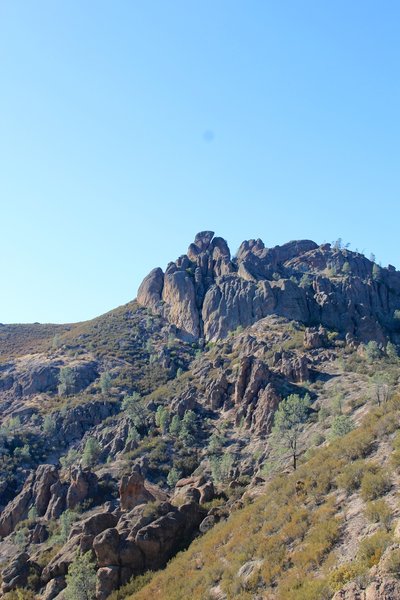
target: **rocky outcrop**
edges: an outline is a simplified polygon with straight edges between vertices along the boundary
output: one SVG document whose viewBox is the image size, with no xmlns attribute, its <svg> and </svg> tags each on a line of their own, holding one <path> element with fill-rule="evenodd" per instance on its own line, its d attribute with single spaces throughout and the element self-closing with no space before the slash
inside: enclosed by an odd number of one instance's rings
<svg viewBox="0 0 400 600">
<path fill-rule="evenodd" d="M 165 501 L 152 503 L 148 509 L 145 503 L 136 504 L 138 488 L 142 497 L 144 493 L 143 477 L 136 470 L 120 488 L 131 493 L 124 506 L 135 504 L 134 508 L 111 511 L 99 511 L 87 518 L 76 523 L 72 528 L 67 542 L 46 567 L 42 570 L 41 581 L 51 599 L 54 589 L 62 589 L 69 565 L 74 559 L 77 549 L 82 552 L 93 551 L 97 567 L 97 598 L 105 600 L 113 590 L 128 582 L 132 577 L 140 574 L 147 570 L 161 568 L 179 550 L 183 548 L 199 530 L 199 526 L 207 514 L 198 503 L 201 497 L 201 490 L 208 483 L 197 478 L 197 483 L 201 484 L 199 488 L 192 487 L 196 494 L 186 494 L 186 502 L 178 508 Z"/>
<path fill-rule="evenodd" d="M 5 537 L 11 533 L 19 522 L 27 517 L 32 497 L 32 486 L 34 478 L 31 474 L 27 480 L 22 490 L 4 509 L 0 516 L 0 537 Z"/>
<path fill-rule="evenodd" d="M 27 518 L 29 510 L 34 507 L 38 516 L 47 519 L 54 519 L 59 517 L 67 508 L 74 509 L 82 502 L 95 499 L 98 494 L 98 483 L 97 476 L 88 469 L 76 468 L 71 471 L 71 482 L 60 482 L 58 469 L 53 465 L 39 465 L 36 471 L 29 475 L 21 491 L 5 508 L 0 516 L 0 537 L 5 537 L 12 532 L 20 521 Z M 38 537 L 44 533 L 37 531 Z"/>
<path fill-rule="evenodd" d="M 214 484 L 203 476 L 193 476 L 179 480 L 176 484 L 174 498 L 181 504 L 192 502 L 203 504 L 212 500 L 215 496 Z"/>
<path fill-rule="evenodd" d="M 328 344 L 327 331 L 322 327 L 317 328 L 313 327 L 311 328 L 306 328 L 304 332 L 304 349 L 309 350 L 316 349 L 326 347 Z"/>
<path fill-rule="evenodd" d="M 390 318 L 394 311 L 400 309 L 400 274 L 392 268 L 380 269 L 378 278 L 373 263 L 360 254 L 326 244 L 319 246 L 310 240 L 301 240 L 267 249 L 261 240 L 251 240 L 242 243 L 235 259 L 231 259 L 229 248 L 223 239 L 214 237 L 213 232 L 207 231 L 197 235 L 194 243 L 190 245 L 187 253 L 168 265 L 165 273 L 160 269 L 153 270 L 145 279 L 139 289 L 138 302 L 163 316 L 176 326 L 181 336 L 194 340 L 203 337 L 211 341 L 223 338 L 239 326 L 246 327 L 267 316 L 273 314 L 300 321 L 308 325 L 318 324 L 345 333 L 349 332 L 363 341 L 374 339 L 383 342 L 388 334 L 395 335 Z M 316 330 L 305 340 L 306 348 L 324 346 L 324 337 L 321 331 L 317 337 Z"/>
<path fill-rule="evenodd" d="M 245 425 L 253 432 L 259 434 L 264 435 L 270 431 L 272 425 L 274 413 L 281 399 L 279 394 L 275 386 L 273 375 L 267 365 L 259 359 L 252 356 L 243 357 L 239 366 L 239 370 L 234 393 L 234 401 L 236 412 L 236 421 L 238 425 L 243 420 Z"/>
<path fill-rule="evenodd" d="M 24 552 L 17 555 L 7 567 L 2 572 L 2 592 L 6 593 L 18 587 L 22 588 L 26 585 L 29 572 L 29 555 Z"/>
<path fill-rule="evenodd" d="M 88 430 L 98 425 L 107 418 L 117 413 L 119 409 L 118 405 L 114 402 L 100 400 L 102 401 L 90 401 L 73 407 L 62 413 L 58 412 L 53 413 L 54 427 L 58 441 L 62 444 L 67 445 L 80 440 Z"/>
<path fill-rule="evenodd" d="M 71 481 L 66 496 L 66 505 L 68 509 L 74 509 L 85 500 L 92 499 L 96 497 L 98 489 L 98 480 L 96 474 L 90 471 L 90 469 L 83 469 L 80 467 L 72 469 L 71 476 Z"/>
<path fill-rule="evenodd" d="M 365 588 L 362 587 L 354 582 L 347 584 L 333 596 L 332 600 L 393 600 L 400 597 L 400 581 L 393 577 L 377 578 Z"/>
<path fill-rule="evenodd" d="M 69 394 L 76 394 L 88 387 L 99 375 L 97 362 L 92 360 L 81 360 L 68 362 L 58 359 L 54 360 L 50 360 L 43 355 L 39 354 L 14 362 L 12 362 L 4 366 L 3 373 L 0 373 L 0 394 L 12 391 L 13 397 L 27 397 L 44 393 L 57 393 L 60 380 L 60 372 L 65 367 L 70 368 L 72 374 Z"/>
<path fill-rule="evenodd" d="M 32 489 L 32 493 L 34 498 L 34 504 L 38 517 L 44 516 L 51 498 L 51 488 L 59 479 L 58 469 L 53 465 L 40 465 L 37 469 Z"/>
<path fill-rule="evenodd" d="M 289 380 L 290 382 L 297 383 L 308 381 L 310 373 L 308 366 L 308 357 L 304 354 L 299 355 L 293 353 L 283 352 L 276 354 L 277 364 L 279 366 L 281 374 Z"/>
<path fill-rule="evenodd" d="M 39 517 L 44 515 L 51 497 L 51 488 L 58 478 L 58 473 L 55 465 L 40 465 L 35 473 L 31 473 L 28 477 L 22 490 L 5 508 L 0 516 L 0 537 L 5 537 L 11 533 L 19 522 L 27 517 L 29 509 L 33 506 L 35 507 Z"/>
<path fill-rule="evenodd" d="M 46 519 L 58 519 L 63 512 L 66 508 L 66 499 L 69 486 L 67 482 L 62 482 L 58 479 L 50 488 L 50 498 L 45 515 Z"/>
<path fill-rule="evenodd" d="M 144 478 L 138 466 L 129 476 L 127 475 L 122 478 L 119 489 L 121 509 L 124 510 L 131 510 L 137 506 L 155 500 L 155 498 L 146 488 L 144 484 Z"/>
</svg>

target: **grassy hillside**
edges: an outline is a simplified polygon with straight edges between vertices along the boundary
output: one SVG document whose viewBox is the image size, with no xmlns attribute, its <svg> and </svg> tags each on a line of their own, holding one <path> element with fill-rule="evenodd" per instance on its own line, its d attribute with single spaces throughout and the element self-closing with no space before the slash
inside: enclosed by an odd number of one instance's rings
<svg viewBox="0 0 400 600">
<path fill-rule="evenodd" d="M 384 551 L 394 540 L 394 526 L 399 515 L 398 496 L 399 487 L 400 443 L 399 423 L 400 415 L 400 396 L 395 396 L 391 401 L 372 410 L 357 429 L 308 454 L 296 472 L 276 474 L 254 500 L 247 499 L 248 505 L 232 514 L 228 520 L 219 524 L 171 561 L 165 570 L 154 575 L 150 582 L 139 591 L 129 594 L 129 588 L 119 592 L 118 598 L 128 597 L 132 600 L 181 600 L 232 599 L 248 600 L 258 598 L 288 600 L 327 600 L 348 581 L 363 578 L 367 581 L 370 568 L 378 563 Z M 146 580 L 137 580 L 132 586 L 142 585 Z M 395 559 L 393 569 L 400 571 Z"/>
</svg>

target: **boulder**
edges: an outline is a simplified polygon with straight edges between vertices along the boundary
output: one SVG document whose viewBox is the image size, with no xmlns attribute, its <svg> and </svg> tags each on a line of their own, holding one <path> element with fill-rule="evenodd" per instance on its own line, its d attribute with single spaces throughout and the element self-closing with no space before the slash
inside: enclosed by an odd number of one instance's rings
<svg viewBox="0 0 400 600">
<path fill-rule="evenodd" d="M 118 530 L 114 528 L 109 528 L 96 536 L 93 541 L 93 548 L 96 555 L 98 567 L 101 567 L 113 565 L 119 565 L 119 552 L 120 536 Z"/>
<path fill-rule="evenodd" d="M 171 556 L 176 545 L 177 540 L 182 540 L 182 535 L 185 529 L 185 518 L 181 512 L 175 511 L 161 517 L 138 531 L 135 538 L 135 542 L 144 555 L 146 568 L 151 569 L 157 569 L 164 565 Z"/>
<path fill-rule="evenodd" d="M 95 498 L 98 491 L 98 480 L 96 474 L 90 471 L 90 469 L 83 469 L 80 467 L 72 469 L 71 476 L 71 482 L 68 489 L 66 497 L 66 505 L 68 509 L 73 509 L 86 500 Z"/>
<path fill-rule="evenodd" d="M 58 577 L 60 578 L 55 578 L 50 581 L 46 586 L 44 591 L 41 596 L 41 600 L 54 600 L 62 591 L 66 587 L 66 583 L 64 577 Z"/>
<path fill-rule="evenodd" d="M 290 382 L 297 383 L 301 383 L 309 380 L 310 373 L 308 366 L 308 360 L 306 354 L 298 355 L 286 353 L 282 353 L 281 358 L 280 370 L 282 375 L 284 375 Z"/>
<path fill-rule="evenodd" d="M 32 487 L 34 479 L 34 474 L 31 474 L 27 479 L 25 485 L 21 491 L 5 508 L 0 515 L 0 537 L 6 537 L 13 531 L 18 523 L 27 517 L 32 498 Z"/>
<path fill-rule="evenodd" d="M 5 569 L 1 572 L 2 580 L 2 592 L 5 593 L 9 592 L 17 588 L 22 588 L 26 586 L 30 568 L 29 559 L 29 555 L 25 552 L 24 552 L 17 555 Z"/>
<path fill-rule="evenodd" d="M 326 347 L 328 344 L 327 331 L 322 327 L 317 328 L 313 327 L 311 328 L 306 328 L 304 332 L 304 340 L 303 344 L 305 349 L 308 350 L 316 349 Z"/>
<path fill-rule="evenodd" d="M 67 482 L 62 482 L 58 479 L 50 488 L 50 499 L 47 508 L 45 516 L 46 520 L 58 519 L 63 512 L 65 511 L 66 507 L 66 501 L 68 489 L 69 486 Z"/>
<path fill-rule="evenodd" d="M 119 575 L 119 568 L 116 566 L 109 566 L 107 567 L 102 567 L 97 571 L 96 594 L 96 600 L 105 600 L 112 592 L 114 590 L 118 588 L 120 580 Z"/>
<path fill-rule="evenodd" d="M 135 506 L 149 502 L 154 501 L 155 497 L 147 490 L 144 484 L 144 478 L 139 468 L 138 470 L 133 471 L 130 476 L 127 475 L 122 478 L 119 489 L 121 508 L 123 510 L 132 510 Z"/>
</svg>

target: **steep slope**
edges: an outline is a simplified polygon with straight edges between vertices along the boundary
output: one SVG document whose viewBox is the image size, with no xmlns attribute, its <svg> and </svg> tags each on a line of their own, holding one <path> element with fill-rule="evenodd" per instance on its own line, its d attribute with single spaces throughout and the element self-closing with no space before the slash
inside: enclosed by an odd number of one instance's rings
<svg viewBox="0 0 400 600">
<path fill-rule="evenodd" d="M 193 552 L 203 544 L 214 549 L 224 547 L 225 559 L 210 566 L 204 550 L 191 578 L 196 598 L 325 598 L 337 590 L 324 571 L 338 563 L 332 552 L 342 552 L 349 561 L 357 555 L 359 538 L 369 535 L 358 496 L 348 499 L 338 482 L 345 469 L 346 458 L 340 454 L 341 443 L 331 441 L 360 423 L 379 402 L 391 416 L 376 413 L 377 427 L 365 458 L 385 465 L 391 446 L 398 405 L 389 402 L 399 385 L 399 342 L 400 278 L 394 268 L 382 269 L 361 255 L 341 247 L 298 241 L 267 250 L 260 240 L 244 242 L 233 259 L 225 240 L 203 231 L 184 255 L 164 271 L 156 269 L 141 284 L 137 300 L 88 322 L 64 325 L 0 326 L 0 450 L 0 558 L 3 594 L 11 600 L 16 597 L 62 598 L 69 570 L 86 568 L 87 581 L 97 583 L 87 596 L 105 600 L 116 588 L 120 598 L 152 578 L 150 572 L 164 567 L 176 553 L 190 547 L 177 564 L 191 573 Z M 296 443 L 296 458 L 304 462 L 311 448 L 324 447 L 292 476 L 292 455 L 271 433 L 276 412 L 284 399 L 295 395 L 306 407 Z M 185 597 L 172 587 L 173 565 L 157 576 L 146 593 L 169 599 Z M 276 549 L 256 536 L 269 522 L 269 510 L 277 528 Z M 303 556 L 303 545 L 320 534 L 320 550 L 290 563 L 292 554 Z M 229 524 L 236 523 L 242 535 L 254 521 L 243 551 Z M 357 527 L 349 533 L 340 517 L 345 505 Z M 293 538 L 281 536 L 285 513 L 296 533 Z M 326 540 L 317 525 L 325 519 L 332 523 L 332 535 Z M 389 501 L 393 505 L 398 478 L 393 471 Z M 311 482 L 305 473 L 308 468 L 317 474 Z M 328 464 L 325 478 L 318 461 Z M 242 575 L 253 583 L 241 586 Z M 269 560 L 273 574 L 266 575 Z M 205 576 L 199 584 L 196 571 Z M 226 531 L 223 543 L 217 536 Z"/>
<path fill-rule="evenodd" d="M 244 500 L 247 506 L 232 513 L 229 518 L 195 541 L 188 550 L 172 560 L 166 569 L 158 574 L 139 592 L 128 597 L 132 600 L 158 599 L 181 600 L 190 597 L 194 600 L 235 598 L 249 600 L 257 598 L 282 600 L 347 599 L 394 599 L 400 597 L 400 512 L 397 499 L 400 488 L 398 452 L 400 438 L 398 432 L 400 396 L 382 407 L 371 411 L 356 430 L 320 449 L 313 448 L 296 472 L 277 475 Z"/>
</svg>

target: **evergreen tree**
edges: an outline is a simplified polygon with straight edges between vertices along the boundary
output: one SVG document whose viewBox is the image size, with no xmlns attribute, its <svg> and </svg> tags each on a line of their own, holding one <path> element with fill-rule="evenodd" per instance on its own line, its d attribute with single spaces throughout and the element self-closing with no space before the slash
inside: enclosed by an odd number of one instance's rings
<svg viewBox="0 0 400 600">
<path fill-rule="evenodd" d="M 159 406 L 157 409 L 155 419 L 156 424 L 161 430 L 163 434 L 167 433 L 168 429 L 169 421 L 169 410 L 162 406 Z"/>
<path fill-rule="evenodd" d="M 82 463 L 84 467 L 92 467 L 96 465 L 99 458 L 100 452 L 100 446 L 98 441 L 94 438 L 91 437 L 87 439 L 82 456 Z"/>
<path fill-rule="evenodd" d="M 391 342 L 389 341 L 387 344 L 386 348 L 386 352 L 387 356 L 391 361 L 395 361 L 398 360 L 399 357 L 396 346 Z"/>
<path fill-rule="evenodd" d="M 382 270 L 379 265 L 378 266 L 375 262 L 373 265 L 372 272 L 372 276 L 373 280 L 378 282 L 381 281 L 382 275 Z"/>
<path fill-rule="evenodd" d="M 169 473 L 167 478 L 167 482 L 170 488 L 174 488 L 176 484 L 179 480 L 181 477 L 181 472 L 179 471 L 174 467 L 172 467 Z"/>
<path fill-rule="evenodd" d="M 337 415 L 334 419 L 332 425 L 331 432 L 332 438 L 341 437 L 345 435 L 354 429 L 354 425 L 352 420 L 349 416 L 345 415 Z"/>
<path fill-rule="evenodd" d="M 68 572 L 66 579 L 67 586 L 63 594 L 66 600 L 94 600 L 96 596 L 96 569 L 94 564 L 91 560 L 91 553 L 89 552 L 82 554 L 79 551 L 74 561 L 69 565 Z"/>
<path fill-rule="evenodd" d="M 133 394 L 124 398 L 122 402 L 122 409 L 126 414 L 130 420 L 133 425 L 138 429 L 143 428 L 146 424 L 148 415 L 148 411 L 144 405 L 141 397 L 139 393 L 134 392 Z"/>
<path fill-rule="evenodd" d="M 179 437 L 183 442 L 187 446 L 191 446 L 196 442 L 197 428 L 197 419 L 196 415 L 192 410 L 186 411 L 182 420 L 181 428 L 179 433 Z"/>
<path fill-rule="evenodd" d="M 169 428 L 169 432 L 172 436 L 177 437 L 179 436 L 181 429 L 182 424 L 180 419 L 178 415 L 174 415 L 171 421 Z"/>
<path fill-rule="evenodd" d="M 347 260 L 343 265 L 342 269 L 342 273 L 347 276 L 351 274 L 351 267 L 349 262 Z"/>
<path fill-rule="evenodd" d="M 74 371 L 69 367 L 65 367 L 60 370 L 59 379 L 58 392 L 60 396 L 67 396 L 73 393 L 75 387 L 76 377 Z"/>
<path fill-rule="evenodd" d="M 310 395 L 302 397 L 296 394 L 291 394 L 281 402 L 274 416 L 274 424 L 272 430 L 273 436 L 273 440 L 275 444 L 290 451 L 293 461 L 293 467 L 296 471 L 298 454 L 298 442 L 301 430 L 308 417 L 310 402 Z"/>
<path fill-rule="evenodd" d="M 111 388 L 112 378 L 109 372 L 106 371 L 101 374 L 100 379 L 100 386 L 102 394 L 106 395 L 110 392 Z"/>
<path fill-rule="evenodd" d="M 54 418 L 50 415 L 46 415 L 43 420 L 42 429 L 45 434 L 51 436 L 55 433 L 56 424 Z"/>
</svg>

